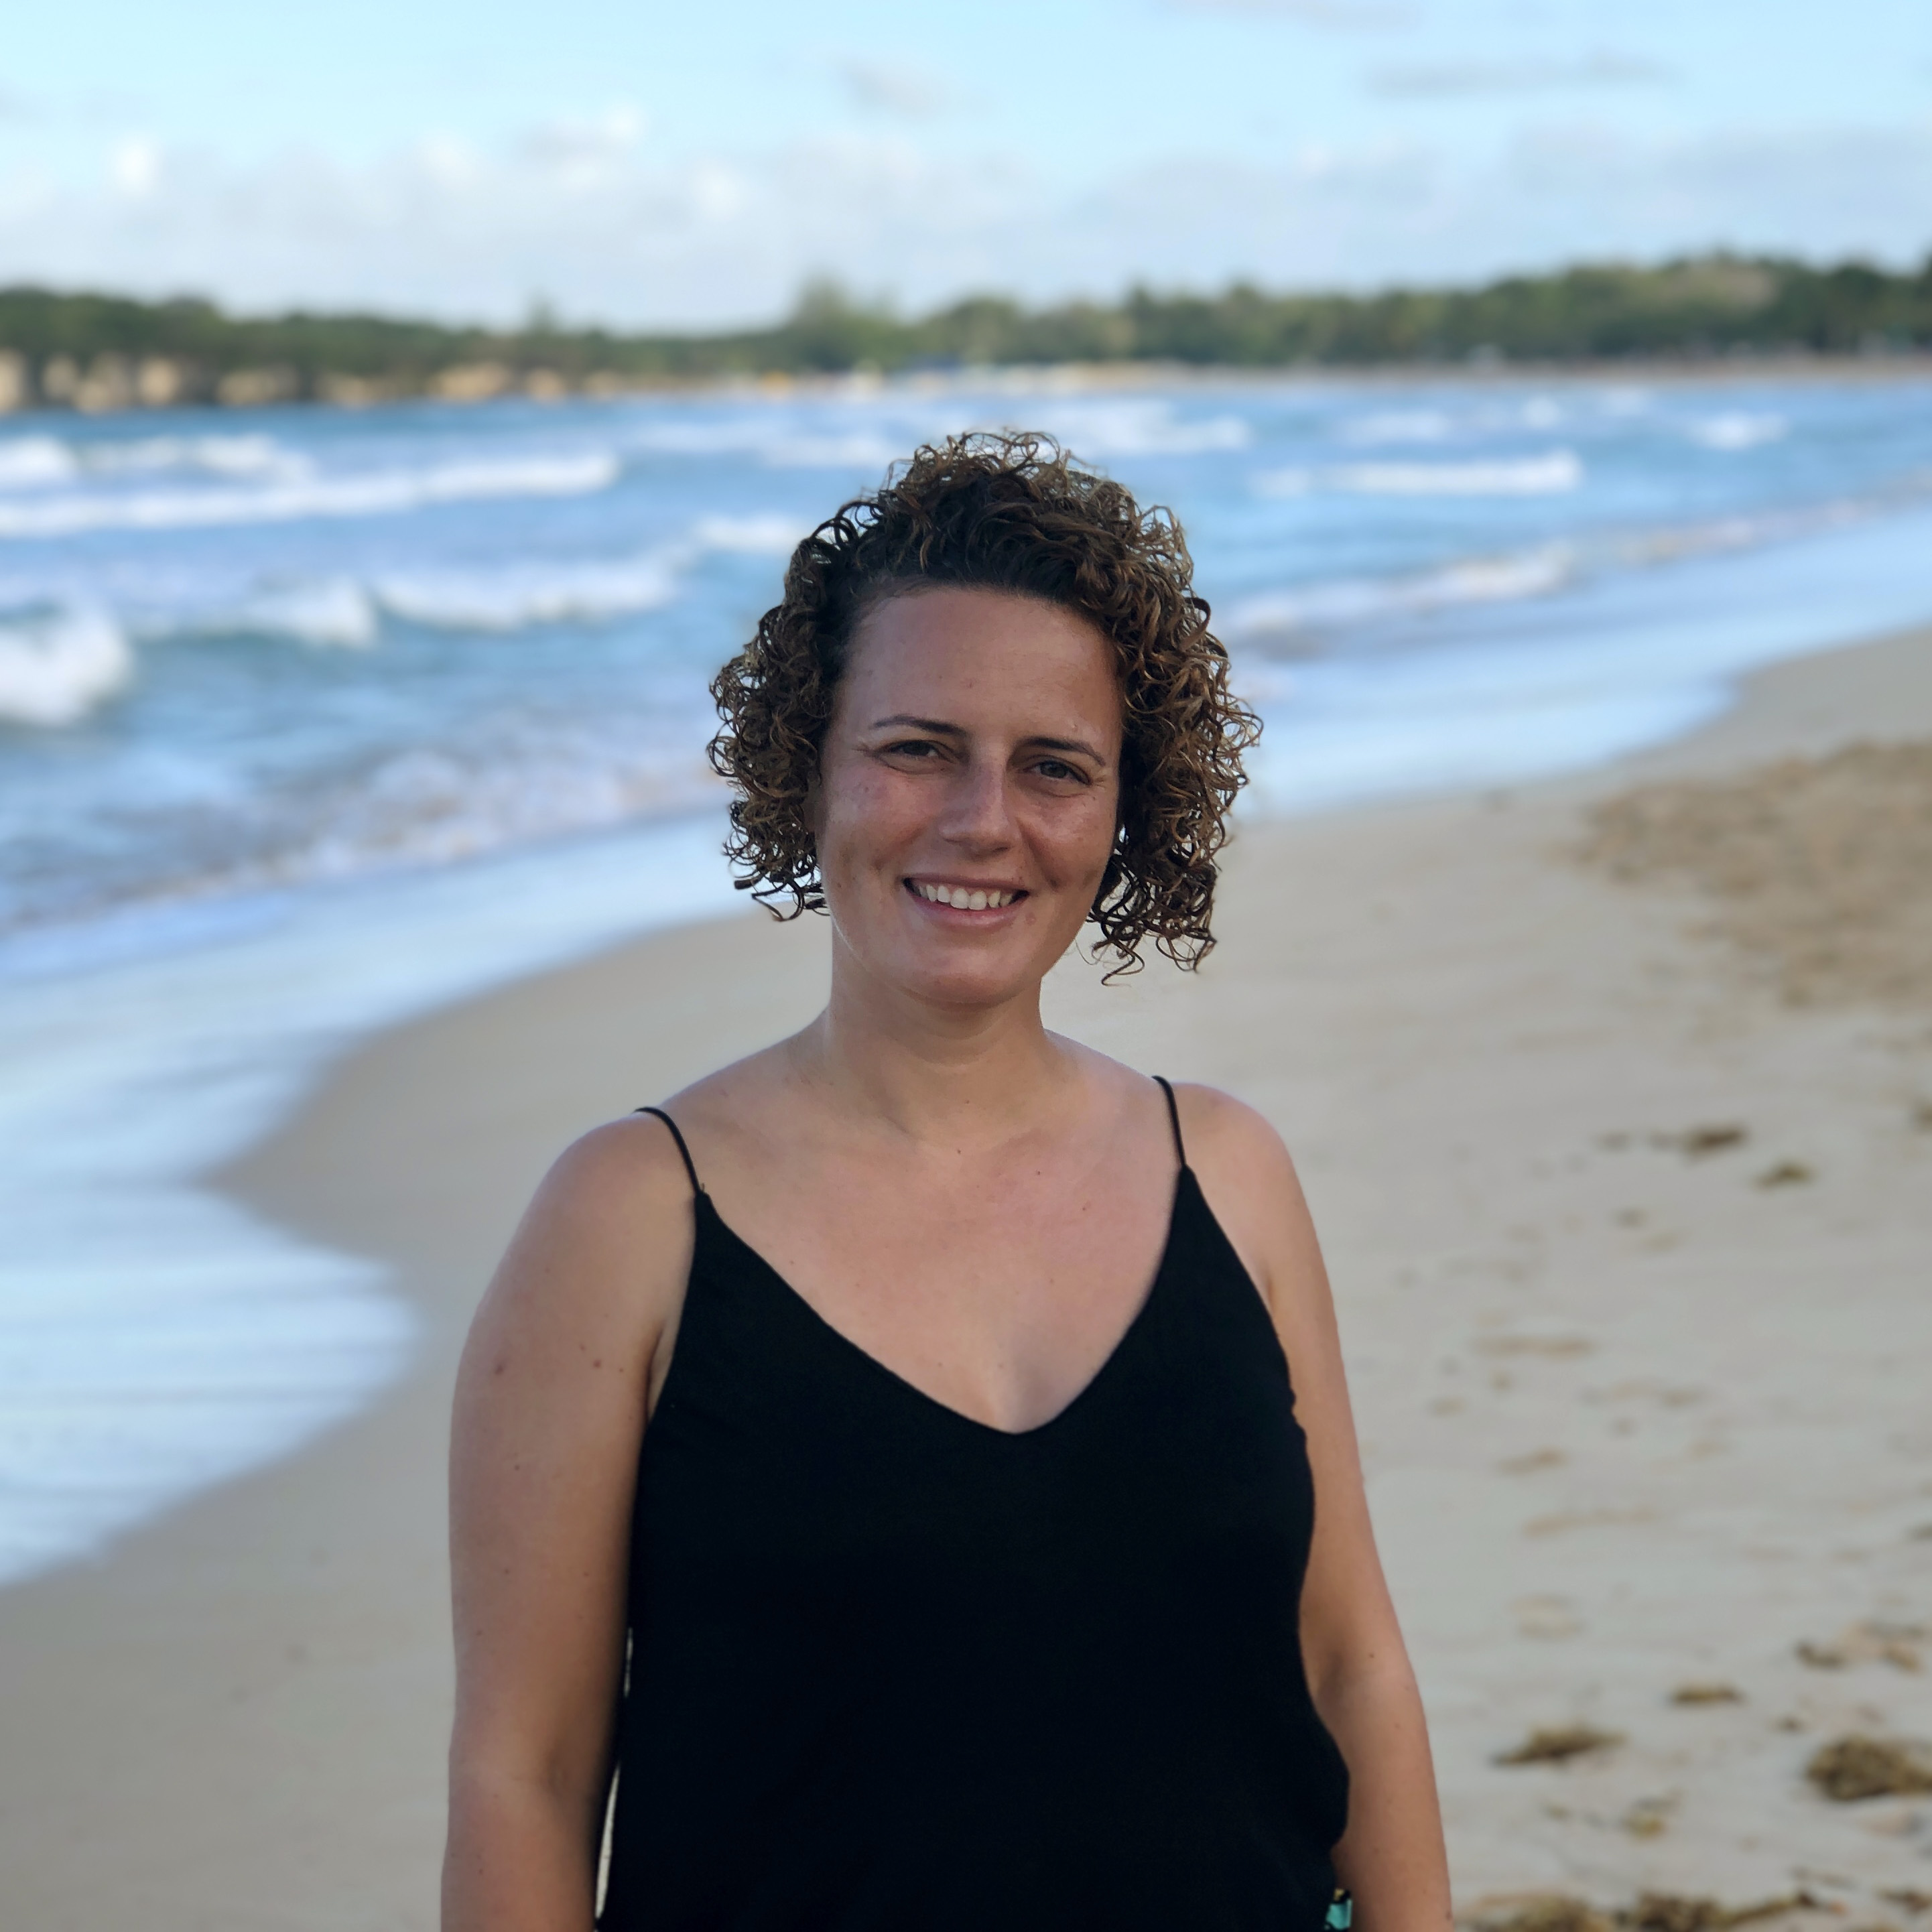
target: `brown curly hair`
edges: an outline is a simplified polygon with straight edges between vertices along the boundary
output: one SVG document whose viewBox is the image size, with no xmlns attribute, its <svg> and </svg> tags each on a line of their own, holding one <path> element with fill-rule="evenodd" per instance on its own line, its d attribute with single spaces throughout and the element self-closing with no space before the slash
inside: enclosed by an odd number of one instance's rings
<svg viewBox="0 0 1932 1932">
<path fill-rule="evenodd" d="M 726 854 L 742 875 L 736 880 L 784 918 L 824 907 L 806 806 L 853 634 L 867 610 L 892 596 L 939 584 L 992 589 L 1042 600 L 1084 616 L 1114 644 L 1124 705 L 1120 820 L 1114 849 L 1090 916 L 1122 971 L 1138 970 L 1146 940 L 1182 967 L 1193 967 L 1214 944 L 1210 924 L 1219 853 L 1259 721 L 1229 690 L 1227 652 L 1209 631 L 1210 606 L 1192 592 L 1192 561 L 1180 526 L 1166 509 L 1141 510 L 1124 487 L 1076 464 L 1049 436 L 1016 433 L 968 434 L 920 448 L 874 493 L 850 500 L 797 544 L 788 566 L 782 601 L 762 616 L 753 640 L 720 671 L 710 688 L 724 724 L 708 747 L 711 764 L 735 789 Z"/>
</svg>

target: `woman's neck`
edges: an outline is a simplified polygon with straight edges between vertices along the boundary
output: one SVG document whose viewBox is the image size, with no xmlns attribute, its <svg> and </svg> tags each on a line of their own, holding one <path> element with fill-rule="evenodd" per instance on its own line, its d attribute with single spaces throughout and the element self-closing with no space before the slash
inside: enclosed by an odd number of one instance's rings
<svg viewBox="0 0 1932 1932">
<path fill-rule="evenodd" d="M 1038 984 L 995 1006 L 962 1007 L 925 1001 L 874 979 L 836 941 L 831 994 L 825 1011 L 790 1042 L 794 1072 L 826 1103 L 915 1142 L 962 1148 L 1004 1142 L 1070 1103 L 1079 1078 L 1076 1054 L 1042 1024 Z"/>
</svg>

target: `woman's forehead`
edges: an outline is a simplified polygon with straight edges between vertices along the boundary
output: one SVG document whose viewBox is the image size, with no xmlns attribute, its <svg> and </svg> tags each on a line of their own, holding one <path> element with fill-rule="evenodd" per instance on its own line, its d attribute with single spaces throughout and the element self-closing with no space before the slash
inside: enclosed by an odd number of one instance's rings
<svg viewBox="0 0 1932 1932">
<path fill-rule="evenodd" d="M 846 680 L 871 688 L 916 685 L 978 694 L 982 701 L 996 701 L 1002 694 L 1039 697 L 1048 693 L 1111 715 L 1119 709 L 1115 652 L 1106 636 L 1088 618 L 1055 604 L 1006 592 L 947 586 L 897 594 L 868 610 L 854 634 Z"/>
</svg>

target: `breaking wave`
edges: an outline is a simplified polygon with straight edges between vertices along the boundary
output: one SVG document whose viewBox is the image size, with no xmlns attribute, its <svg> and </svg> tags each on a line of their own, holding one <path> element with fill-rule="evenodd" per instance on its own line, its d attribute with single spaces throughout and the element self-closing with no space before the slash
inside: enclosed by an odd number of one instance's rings
<svg viewBox="0 0 1932 1932">
<path fill-rule="evenodd" d="M 827 469 L 883 472 L 920 442 L 1001 420 L 1004 410 L 989 417 L 983 398 L 967 397 L 905 410 L 897 420 L 849 426 L 819 418 L 808 424 L 788 412 L 749 412 L 728 419 L 658 422 L 638 425 L 626 437 L 626 446 L 640 452 L 700 458 L 745 455 L 772 470 Z M 1229 452 L 1250 446 L 1256 432 L 1247 417 L 1228 411 L 1204 417 L 1184 414 L 1165 400 L 1057 398 L 1051 411 L 1054 434 L 1080 456 L 1091 460 Z"/>
<path fill-rule="evenodd" d="M 1263 497 L 1292 497 L 1321 492 L 1373 496 L 1468 497 L 1522 497 L 1566 494 L 1577 490 L 1585 478 L 1585 464 L 1574 451 L 1561 448 L 1534 456 L 1454 462 L 1372 462 L 1315 469 L 1294 467 L 1262 472 L 1254 478 L 1254 488 Z"/>
<path fill-rule="evenodd" d="M 1575 570 L 1576 554 L 1570 545 L 1554 545 L 1517 555 L 1466 560 L 1437 570 L 1396 578 L 1339 578 L 1253 597 L 1232 608 L 1222 624 L 1222 634 L 1233 642 L 1281 638 L 1469 604 L 1515 601 L 1550 593 L 1569 582 Z"/>
<path fill-rule="evenodd" d="M 661 608 L 676 596 L 679 576 L 672 561 L 664 557 L 648 555 L 629 560 L 570 565 L 530 563 L 485 568 L 425 570 L 380 578 L 371 587 L 373 598 L 384 610 L 408 621 L 438 628 L 507 633 L 538 624 L 603 620 Z"/>
<path fill-rule="evenodd" d="M 421 467 L 272 480 L 258 488 L 76 493 L 25 501 L 0 500 L 0 538 L 43 538 L 104 530 L 158 530 L 286 522 L 310 519 L 379 517 L 448 503 L 505 498 L 578 496 L 603 490 L 616 482 L 622 468 L 616 457 L 603 451 L 578 454 L 460 460 Z"/>
<path fill-rule="evenodd" d="M 0 440 L 0 490 L 30 489 L 70 482 L 80 474 L 80 466 L 68 446 L 52 437 L 34 436 Z"/>
<path fill-rule="evenodd" d="M 10 586 L 17 614 L 0 616 L 0 720 L 51 728 L 72 724 L 132 681 L 139 664 L 134 645 L 154 646 L 175 639 L 264 638 L 322 650 L 368 650 L 380 644 L 386 619 L 439 631 L 503 634 L 548 625 L 605 623 L 662 608 L 679 598 L 688 570 L 706 554 L 784 557 L 805 532 L 799 520 L 779 513 L 701 517 L 685 536 L 650 551 L 612 557 L 443 566 L 302 578 L 267 578 L 243 589 L 176 596 L 164 605 L 112 609 L 76 597 L 68 579 Z"/>
<path fill-rule="evenodd" d="M 82 607 L 46 612 L 22 614 L 0 620 L 0 720 L 41 727 L 58 727 L 74 724 L 125 685 L 134 672 L 134 656 L 120 628 L 104 614 Z"/>
<path fill-rule="evenodd" d="M 227 609 L 217 610 L 186 625 L 167 627 L 178 632 L 209 636 L 278 635 L 320 648 L 367 650 L 380 639 L 380 614 L 368 590 L 352 579 L 339 578 L 265 587 Z"/>
<path fill-rule="evenodd" d="M 1776 413 L 1735 411 L 1719 413 L 1695 420 L 1689 425 L 1688 432 L 1692 440 L 1706 448 L 1723 452 L 1740 452 L 1782 440 L 1790 431 L 1788 419 Z"/>
</svg>

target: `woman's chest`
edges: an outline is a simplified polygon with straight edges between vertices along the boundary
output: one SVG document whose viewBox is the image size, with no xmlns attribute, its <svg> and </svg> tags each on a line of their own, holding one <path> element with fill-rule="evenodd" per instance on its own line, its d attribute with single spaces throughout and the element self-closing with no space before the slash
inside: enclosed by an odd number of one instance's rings
<svg viewBox="0 0 1932 1932">
<path fill-rule="evenodd" d="M 730 1228 L 817 1318 L 847 1342 L 934 1401 L 994 1429 L 1016 1432 L 1039 1426 L 1075 1400 L 1119 1345 L 1144 1304 L 1168 1242 L 1174 1185 L 1173 1171 L 1104 1170 L 1075 1163 L 1062 1168 L 970 1178 L 880 1171 L 840 1174 L 836 1193 L 806 1186 L 748 1190 L 721 1203 Z"/>
</svg>

